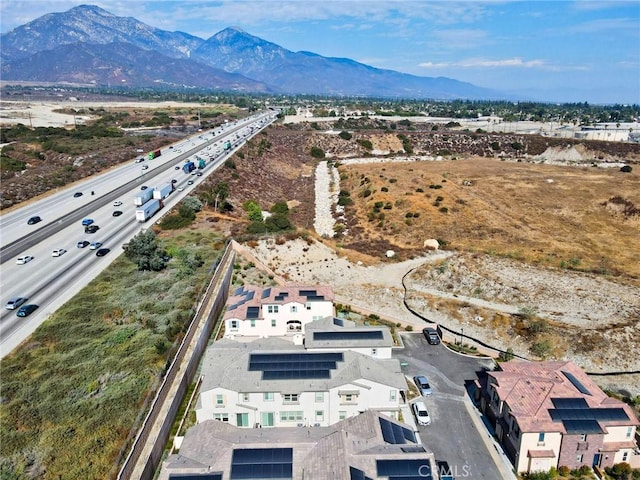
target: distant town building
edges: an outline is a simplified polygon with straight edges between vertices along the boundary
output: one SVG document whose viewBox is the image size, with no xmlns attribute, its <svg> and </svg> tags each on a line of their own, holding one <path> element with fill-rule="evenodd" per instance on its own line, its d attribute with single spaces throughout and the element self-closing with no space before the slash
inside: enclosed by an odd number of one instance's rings
<svg viewBox="0 0 640 480">
<path fill-rule="evenodd" d="M 636 428 L 640 423 L 631 408 L 623 402 L 607 396 L 579 367 L 569 361 L 537 362 L 512 361 L 500 364 L 501 370 L 489 372 L 481 385 L 481 408 L 495 429 L 495 434 L 514 466 L 517 472 L 547 471 L 552 467 L 564 466 L 574 469 L 584 465 L 588 466 L 609 467 L 617 463 L 626 462 L 634 466 L 640 466 L 640 456 L 635 438 Z"/>
</svg>

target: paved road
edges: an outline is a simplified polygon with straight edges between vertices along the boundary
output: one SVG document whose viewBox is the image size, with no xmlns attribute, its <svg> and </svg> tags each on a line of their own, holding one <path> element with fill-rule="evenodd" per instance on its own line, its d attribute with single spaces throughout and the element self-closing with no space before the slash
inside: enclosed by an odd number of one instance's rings
<svg viewBox="0 0 640 480">
<path fill-rule="evenodd" d="M 432 418 L 432 425 L 419 427 L 420 436 L 424 444 L 433 451 L 437 460 L 446 460 L 454 471 L 454 477 L 458 479 L 464 478 L 494 480 L 501 478 L 511 479 L 515 478 L 510 472 L 509 465 L 505 463 L 504 458 L 495 448 L 495 443 L 483 426 L 479 415 L 472 407 L 464 386 L 476 379 L 476 372 L 494 368 L 493 360 L 468 357 L 453 353 L 441 345 L 429 345 L 421 333 L 403 333 L 402 338 L 406 348 L 394 351 L 393 357 L 409 364 L 402 368 L 409 379 L 420 373 L 428 376 L 434 395 L 423 399 Z"/>
</svg>

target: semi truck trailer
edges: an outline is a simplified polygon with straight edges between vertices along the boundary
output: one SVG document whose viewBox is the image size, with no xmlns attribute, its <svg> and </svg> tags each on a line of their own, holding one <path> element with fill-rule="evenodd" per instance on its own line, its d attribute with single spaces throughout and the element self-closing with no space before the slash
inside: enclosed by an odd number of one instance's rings
<svg viewBox="0 0 640 480">
<path fill-rule="evenodd" d="M 152 199 L 147 202 L 135 211 L 137 221 L 142 223 L 145 222 L 161 209 L 163 206 L 162 200 L 158 199 Z"/>
<path fill-rule="evenodd" d="M 139 192 L 134 198 L 134 205 L 139 206 L 141 206 L 151 199 L 153 196 L 153 189 L 147 189 Z"/>
</svg>

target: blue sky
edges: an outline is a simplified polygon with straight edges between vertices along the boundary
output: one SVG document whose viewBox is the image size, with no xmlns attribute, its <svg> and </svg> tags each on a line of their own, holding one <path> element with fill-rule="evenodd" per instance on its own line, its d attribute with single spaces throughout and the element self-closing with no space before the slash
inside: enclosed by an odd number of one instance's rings
<svg viewBox="0 0 640 480">
<path fill-rule="evenodd" d="M 205 39 L 229 26 L 239 27 L 249 33 L 293 51 L 304 50 L 331 57 L 346 57 L 376 67 L 429 77 L 444 76 L 505 92 L 551 101 L 587 101 L 591 103 L 640 103 L 640 0 L 515 1 L 485 0 L 458 2 L 447 0 L 286 0 L 151 1 L 127 0 L 75 1 L 71 0 L 37 1 L 2 0 L 0 4 L 1 32 L 5 33 L 46 13 L 61 12 L 83 3 L 97 5 L 118 16 L 132 16 L 149 25 L 172 31 L 179 30 Z"/>
</svg>

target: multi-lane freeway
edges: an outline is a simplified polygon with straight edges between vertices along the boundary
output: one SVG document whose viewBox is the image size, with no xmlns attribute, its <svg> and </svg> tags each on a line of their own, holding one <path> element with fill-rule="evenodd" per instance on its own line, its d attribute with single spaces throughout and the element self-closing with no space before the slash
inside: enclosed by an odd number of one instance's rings
<svg viewBox="0 0 640 480">
<path fill-rule="evenodd" d="M 209 131 L 203 131 L 162 149 L 159 157 L 139 163 L 134 159 L 99 175 L 93 176 L 80 183 L 51 192 L 43 198 L 0 216 L 0 303 L 0 356 L 5 356 L 23 341 L 51 314 L 109 265 L 111 261 L 122 252 L 122 245 L 143 229 L 148 227 L 189 193 L 209 174 L 221 165 L 238 148 L 274 120 L 276 113 L 268 110 Z M 136 222 L 134 199 L 143 186 L 151 188 L 173 182 L 175 189 L 164 201 L 164 208 L 146 223 Z M 18 317 L 15 310 L 6 310 L 5 305 L 12 297 L 28 297 L 27 304 L 36 304 L 40 307 L 27 317 Z M 181 168 L 185 160 L 194 160 L 196 156 L 206 159 L 206 167 L 200 170 L 203 176 L 185 174 Z M 83 240 L 102 243 L 101 247 L 110 251 L 99 258 L 90 247 L 80 248 L 76 245 Z M 82 218 L 91 218 L 99 228 L 95 233 L 85 233 Z M 27 263 L 16 264 L 17 258 L 26 254 L 35 258 Z M 29 226 L 28 219 L 35 216 L 41 217 L 42 221 Z M 65 249 L 66 253 L 53 257 L 52 252 L 57 249 Z M 231 148 L 225 150 L 224 145 L 229 140 Z M 122 215 L 114 216 L 113 211 L 121 211 Z"/>
</svg>

